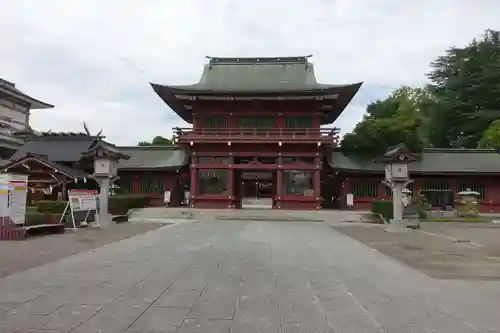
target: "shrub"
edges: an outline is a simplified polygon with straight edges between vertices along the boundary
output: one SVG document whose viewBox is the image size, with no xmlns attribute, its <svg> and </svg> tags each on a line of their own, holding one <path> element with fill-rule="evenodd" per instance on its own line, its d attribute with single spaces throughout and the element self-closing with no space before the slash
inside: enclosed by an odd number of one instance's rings
<svg viewBox="0 0 500 333">
<path fill-rule="evenodd" d="M 26 209 L 27 213 L 33 213 L 38 212 L 37 207 L 35 206 L 27 206 Z"/>
<path fill-rule="evenodd" d="M 27 212 L 25 218 L 25 225 L 27 226 L 40 225 L 45 223 L 45 219 L 44 216 L 45 214 L 37 212 Z"/>
<path fill-rule="evenodd" d="M 380 214 L 385 220 L 388 220 L 393 218 L 393 204 L 392 200 L 374 200 L 372 203 L 372 213 L 376 214 Z"/>
<path fill-rule="evenodd" d="M 412 204 L 416 207 L 419 218 L 424 219 L 428 218 L 427 208 L 428 210 L 429 203 L 426 197 L 422 195 L 418 195 L 420 196 L 414 196 L 412 199 Z"/>
<path fill-rule="evenodd" d="M 109 197 L 109 212 L 113 214 L 126 214 L 130 209 L 139 208 L 143 208 L 149 205 L 149 197 L 146 195 L 117 195 Z"/>
<path fill-rule="evenodd" d="M 62 214 L 68 202 L 64 201 L 57 201 L 43 200 L 35 203 L 36 206 L 39 213 L 55 213 Z"/>
</svg>

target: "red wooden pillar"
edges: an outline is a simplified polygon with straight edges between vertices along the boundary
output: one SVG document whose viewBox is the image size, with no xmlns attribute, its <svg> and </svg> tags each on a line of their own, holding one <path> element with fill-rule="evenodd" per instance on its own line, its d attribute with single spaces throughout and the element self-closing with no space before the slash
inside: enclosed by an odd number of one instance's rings
<svg viewBox="0 0 500 333">
<path fill-rule="evenodd" d="M 316 209 L 320 209 L 321 207 L 321 157 L 317 156 L 313 159 L 316 167 L 316 171 L 314 173 L 313 185 L 314 187 L 314 195 L 316 199 Z"/>
<path fill-rule="evenodd" d="M 234 191 L 235 187 L 234 182 L 234 170 L 233 166 L 234 162 L 234 157 L 230 155 L 229 159 L 229 163 L 227 171 L 227 175 L 228 197 L 228 208 L 235 208 L 234 202 L 235 196 Z"/>
<path fill-rule="evenodd" d="M 190 206 L 193 207 L 195 206 L 195 202 L 197 195 L 197 179 L 198 174 L 197 163 L 198 159 L 197 157 L 193 155 L 192 157 L 191 168 L 190 172 L 191 172 L 190 196 Z"/>
<path fill-rule="evenodd" d="M 345 177 L 342 183 L 342 196 L 341 198 L 342 208 L 347 208 L 347 204 L 346 197 L 347 199 L 347 194 L 352 193 L 352 181 L 349 177 Z M 355 204 L 355 197 L 354 199 L 354 206 Z"/>
<path fill-rule="evenodd" d="M 451 178 L 449 182 L 450 190 L 452 190 L 454 197 L 455 195 L 455 194 L 459 192 L 459 181 L 455 178 Z"/>
<path fill-rule="evenodd" d="M 135 174 L 133 178 L 132 189 L 132 193 L 140 193 L 140 174 L 136 175 Z"/>
<path fill-rule="evenodd" d="M 286 119 L 284 118 L 282 112 L 278 113 L 278 117 L 276 119 L 275 117 L 275 122 L 274 124 L 275 128 L 280 129 L 286 128 Z"/>
<path fill-rule="evenodd" d="M 282 171 L 283 158 L 280 152 L 280 156 L 277 159 L 278 168 L 276 178 L 277 178 L 276 185 L 276 208 L 281 208 L 281 202 L 283 195 L 283 169 Z"/>
</svg>

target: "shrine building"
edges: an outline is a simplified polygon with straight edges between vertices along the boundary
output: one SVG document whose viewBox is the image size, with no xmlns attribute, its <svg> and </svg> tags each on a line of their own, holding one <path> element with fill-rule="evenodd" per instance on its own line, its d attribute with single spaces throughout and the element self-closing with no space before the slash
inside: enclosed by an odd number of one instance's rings
<svg viewBox="0 0 500 333">
<path fill-rule="evenodd" d="M 345 155 L 338 146 L 340 129 L 334 127 L 335 121 L 348 105 L 361 87 L 361 83 L 335 84 L 317 83 L 313 66 L 308 57 L 284 57 L 280 58 L 209 58 L 203 69 L 199 82 L 191 85 L 172 85 L 152 84 L 153 89 L 168 107 L 191 126 L 187 128 L 174 128 L 174 146 L 118 147 L 108 144 L 131 158 L 119 160 L 117 186 L 122 194 L 148 194 L 151 206 L 185 206 L 197 208 L 238 209 L 247 207 L 248 202 L 257 201 L 272 209 L 370 209 L 372 200 L 391 199 L 392 192 L 381 182 L 384 178 L 384 166 L 373 158 L 360 155 Z M 455 194 L 468 189 L 479 192 L 481 212 L 500 212 L 500 156 L 495 150 L 481 149 L 424 149 L 409 166 L 410 177 L 414 181 L 409 187 L 413 195 L 424 194 L 436 209 L 447 209 L 453 206 Z M 29 173 L 33 189 L 50 187 L 50 191 L 32 199 L 55 198 L 64 189 L 96 186 L 89 178 L 93 171 L 92 166 L 81 157 L 95 142 L 106 138 L 85 133 L 36 133 L 25 123 L 26 131 L 15 131 L 12 136 L 22 143 L 13 155 L 2 161 L 4 171 Z M 26 96 L 14 95 L 10 87 L 0 92 L 9 92 L 8 100 L 31 108 L 52 107 Z M 353 202 L 347 202 L 348 194 L 352 194 Z M 169 193 L 168 203 L 165 203 L 165 192 Z"/>
<path fill-rule="evenodd" d="M 185 150 L 190 158 L 190 206 L 204 208 L 241 208 L 243 197 L 269 198 L 273 209 L 318 209 L 322 206 L 321 191 L 321 172 L 325 156 L 337 145 L 339 129 L 329 126 L 335 121 L 358 91 L 362 83 L 339 85 L 321 84 L 316 81 L 313 65 L 308 61 L 308 57 L 285 57 L 281 58 L 210 58 L 204 69 L 199 83 L 182 86 L 152 84 L 153 88 L 168 106 L 193 127 L 174 129 L 176 143 Z"/>
</svg>

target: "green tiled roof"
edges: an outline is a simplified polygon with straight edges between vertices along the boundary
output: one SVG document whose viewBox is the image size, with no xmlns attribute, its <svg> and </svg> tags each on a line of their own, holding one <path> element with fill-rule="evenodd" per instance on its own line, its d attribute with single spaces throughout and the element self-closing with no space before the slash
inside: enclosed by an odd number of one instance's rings
<svg viewBox="0 0 500 333">
<path fill-rule="evenodd" d="M 458 174 L 469 173 L 496 174 L 500 173 L 500 155 L 493 150 L 483 149 L 426 149 L 418 156 L 418 160 L 410 163 L 409 168 L 410 172 L 418 174 Z M 328 163 L 333 169 L 345 171 L 380 173 L 384 172 L 384 164 L 361 156 L 346 156 L 341 151 L 335 150 L 327 158 Z"/>
<path fill-rule="evenodd" d="M 286 58 L 211 58 L 208 64 L 205 65 L 200 81 L 196 84 L 181 86 L 169 86 L 172 88 L 176 88 L 188 91 L 223 92 L 277 92 L 300 91 L 309 91 L 334 87 L 345 87 L 342 86 L 318 84 L 315 77 L 314 68 L 313 64 L 307 61 L 307 57 L 290 57 Z"/>
<path fill-rule="evenodd" d="M 191 122 L 191 115 L 189 107 L 182 101 L 178 99 L 178 95 L 202 96 L 213 95 L 225 95 L 239 96 L 243 95 L 275 96 L 299 95 L 310 96 L 336 96 L 324 103 L 329 107 L 324 120 L 325 124 L 331 123 L 336 119 L 358 91 L 362 83 L 339 85 L 319 84 L 316 79 L 313 64 L 308 61 L 308 57 L 284 57 L 280 58 L 210 58 L 209 63 L 205 65 L 199 82 L 191 85 L 169 85 L 151 84 L 156 93 L 178 114 L 186 121 Z M 320 110 L 311 110 L 315 112 Z"/>
<path fill-rule="evenodd" d="M 162 169 L 179 168 L 185 165 L 189 162 L 189 156 L 187 152 L 183 150 L 171 147 L 159 146 L 139 146 L 135 147 L 118 147 L 119 151 L 131 157 L 127 160 L 119 160 L 118 169 L 121 170 L 145 170 Z"/>
</svg>

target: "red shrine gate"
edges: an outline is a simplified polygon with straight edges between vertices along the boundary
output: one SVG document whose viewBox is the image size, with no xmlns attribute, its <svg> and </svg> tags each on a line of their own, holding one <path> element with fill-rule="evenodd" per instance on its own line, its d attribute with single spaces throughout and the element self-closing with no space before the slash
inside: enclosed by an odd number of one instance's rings
<svg viewBox="0 0 500 333">
<path fill-rule="evenodd" d="M 282 209 L 320 209 L 323 201 L 321 197 L 321 177 L 325 155 L 338 143 L 338 128 L 320 128 L 333 123 L 357 92 L 362 84 L 342 85 L 329 85 L 316 83 L 313 66 L 306 57 L 286 57 L 282 58 L 211 58 L 204 68 L 201 79 L 197 84 L 181 86 L 152 85 L 157 94 L 185 121 L 192 124 L 192 128 L 174 128 L 174 142 L 190 153 L 190 203 L 191 207 L 214 208 L 241 208 L 243 197 L 268 198 L 273 208 Z"/>
<path fill-rule="evenodd" d="M 337 131 L 333 129 L 322 129 L 313 134 L 307 132 L 297 135 L 296 131 L 284 129 L 255 129 L 251 130 L 229 129 L 214 131 L 178 129 L 180 143 L 191 145 L 191 200 L 193 206 L 212 208 L 241 208 L 243 197 L 268 198 L 272 200 L 272 208 L 286 208 L 319 209 L 321 204 L 320 185 L 321 170 L 325 145 L 331 146 L 337 139 Z"/>
</svg>

